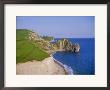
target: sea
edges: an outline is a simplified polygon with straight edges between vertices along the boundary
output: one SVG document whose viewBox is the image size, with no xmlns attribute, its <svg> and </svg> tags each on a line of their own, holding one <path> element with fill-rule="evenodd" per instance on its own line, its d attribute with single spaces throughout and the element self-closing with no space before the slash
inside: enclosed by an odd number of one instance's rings
<svg viewBox="0 0 110 90">
<path fill-rule="evenodd" d="M 78 53 L 70 52 L 66 52 L 62 51 L 64 52 L 59 51 L 54 54 L 53 53 L 53 58 L 54 58 L 63 64 L 68 66 L 69 67 L 73 70 L 73 74 L 76 75 L 95 75 L 95 38 L 67 38 L 68 40 L 74 44 L 74 43 L 78 43 L 80 46 L 80 51 Z M 62 39 L 60 38 L 55 38 L 55 41 Z"/>
</svg>

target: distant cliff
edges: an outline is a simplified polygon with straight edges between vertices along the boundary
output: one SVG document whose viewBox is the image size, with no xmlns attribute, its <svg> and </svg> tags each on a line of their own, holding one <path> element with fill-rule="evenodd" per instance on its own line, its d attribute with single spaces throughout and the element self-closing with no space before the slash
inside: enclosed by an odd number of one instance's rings
<svg viewBox="0 0 110 90">
<path fill-rule="evenodd" d="M 75 43 L 73 44 L 67 39 L 64 38 L 55 42 L 56 43 L 50 43 L 49 40 L 50 38 L 50 40 L 54 38 L 53 37 L 45 36 L 47 37 L 42 37 L 38 35 L 38 34 L 34 32 L 30 32 L 29 35 L 29 39 L 32 40 L 36 41 L 38 44 L 39 42 L 39 44 L 41 47 L 42 48 L 48 52 L 51 52 L 49 53 L 56 51 L 68 51 L 75 52 L 79 52 L 80 48 L 80 45 Z"/>
<path fill-rule="evenodd" d="M 58 51 L 68 51 L 75 52 L 79 52 L 80 48 L 79 44 L 72 44 L 68 39 L 62 38 L 64 39 L 58 40 L 55 44 L 57 45 Z"/>
</svg>

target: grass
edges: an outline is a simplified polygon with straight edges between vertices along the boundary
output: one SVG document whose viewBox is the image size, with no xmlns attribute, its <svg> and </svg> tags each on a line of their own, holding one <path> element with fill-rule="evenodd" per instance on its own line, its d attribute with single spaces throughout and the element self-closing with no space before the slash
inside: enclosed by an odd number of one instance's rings
<svg viewBox="0 0 110 90">
<path fill-rule="evenodd" d="M 40 61 L 47 57 L 49 57 L 49 54 L 47 53 L 42 49 L 41 49 L 39 45 L 36 44 L 38 43 L 34 44 L 36 43 L 27 39 L 29 38 L 27 38 L 30 31 L 28 30 L 17 30 L 16 33 L 16 63 L 20 63 L 29 61 L 33 60 L 37 60 Z"/>
<path fill-rule="evenodd" d="M 16 38 L 17 42 L 19 40 L 27 40 L 29 32 L 31 32 L 31 31 L 24 29 L 17 29 L 16 32 Z"/>
</svg>

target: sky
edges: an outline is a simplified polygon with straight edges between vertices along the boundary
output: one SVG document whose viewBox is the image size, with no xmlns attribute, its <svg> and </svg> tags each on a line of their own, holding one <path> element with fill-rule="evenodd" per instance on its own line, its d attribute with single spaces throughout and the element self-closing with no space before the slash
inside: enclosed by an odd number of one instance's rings
<svg viewBox="0 0 110 90">
<path fill-rule="evenodd" d="M 94 38 L 95 36 L 95 17 L 93 16 L 17 16 L 16 19 L 16 29 L 28 29 L 32 30 L 40 35 L 43 35 L 52 36 L 56 38 Z"/>
</svg>

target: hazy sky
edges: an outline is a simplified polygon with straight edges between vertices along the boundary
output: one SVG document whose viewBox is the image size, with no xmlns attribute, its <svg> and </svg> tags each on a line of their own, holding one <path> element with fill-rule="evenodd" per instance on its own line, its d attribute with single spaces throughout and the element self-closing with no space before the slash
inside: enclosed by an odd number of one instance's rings
<svg viewBox="0 0 110 90">
<path fill-rule="evenodd" d="M 16 28 L 19 29 L 30 29 L 36 32 L 41 35 L 44 35 L 53 36 L 57 38 L 94 38 L 95 30 L 95 17 L 93 16 L 17 16 L 16 19 Z"/>
</svg>

